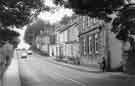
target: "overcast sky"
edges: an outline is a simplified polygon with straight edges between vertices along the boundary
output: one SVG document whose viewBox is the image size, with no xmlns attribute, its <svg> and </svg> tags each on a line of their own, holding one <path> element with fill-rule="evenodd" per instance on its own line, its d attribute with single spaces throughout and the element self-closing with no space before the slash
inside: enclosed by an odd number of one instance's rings
<svg viewBox="0 0 135 86">
<path fill-rule="evenodd" d="M 46 11 L 40 13 L 38 17 L 39 18 L 45 21 L 46 22 L 48 22 L 52 24 L 56 23 L 60 21 L 61 21 L 64 16 L 72 16 L 73 12 L 71 9 L 67 9 L 63 7 L 57 6 L 54 4 L 53 4 L 52 0 L 45 0 L 45 4 L 44 2 L 45 5 L 51 7 L 56 9 L 54 9 L 48 12 Z M 20 33 L 20 37 L 19 37 L 21 41 L 19 45 L 18 44 L 18 48 L 25 48 L 23 47 L 28 48 L 29 48 L 29 45 L 25 43 L 24 39 L 23 41 L 25 30 L 26 30 L 26 26 L 22 29 L 24 30 L 20 30 L 16 29 L 16 31 Z"/>
<path fill-rule="evenodd" d="M 55 8 L 55 10 L 54 8 L 52 13 L 52 11 L 46 12 L 48 11 L 43 12 L 42 11 L 38 17 L 44 20 L 45 21 L 49 21 L 51 23 L 56 23 L 60 21 L 61 21 L 64 16 L 72 16 L 73 12 L 71 9 L 67 9 L 63 7 L 57 6 L 54 4 L 53 4 L 52 0 L 45 0 L 45 5 L 46 5 L 50 7 Z"/>
</svg>

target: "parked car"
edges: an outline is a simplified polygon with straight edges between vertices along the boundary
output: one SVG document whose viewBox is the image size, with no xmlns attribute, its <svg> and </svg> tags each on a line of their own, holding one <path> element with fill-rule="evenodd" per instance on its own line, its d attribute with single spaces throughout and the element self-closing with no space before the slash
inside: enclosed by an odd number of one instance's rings
<svg viewBox="0 0 135 86">
<path fill-rule="evenodd" d="M 24 58 L 22 59 L 27 58 L 27 53 L 23 53 L 21 56 L 21 58 Z"/>
<path fill-rule="evenodd" d="M 28 55 L 32 55 L 32 51 L 30 50 L 28 50 L 27 53 Z"/>
</svg>

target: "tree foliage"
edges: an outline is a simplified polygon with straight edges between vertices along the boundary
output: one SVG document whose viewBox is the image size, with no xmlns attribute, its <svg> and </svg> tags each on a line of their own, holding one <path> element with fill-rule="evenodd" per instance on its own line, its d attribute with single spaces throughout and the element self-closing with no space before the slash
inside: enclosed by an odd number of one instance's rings
<svg viewBox="0 0 135 86">
<path fill-rule="evenodd" d="M 55 29 L 55 25 L 52 25 L 48 23 L 45 23 L 43 20 L 40 19 L 35 22 L 36 22 L 30 25 L 28 25 L 25 33 L 25 36 L 24 39 L 27 43 L 31 45 L 33 41 L 35 41 L 36 36 L 37 36 L 42 34 L 40 34 L 40 31 L 43 31 L 45 35 L 46 34 L 46 35 L 52 34 L 54 32 L 54 29 Z M 45 32 L 47 32 L 45 33 Z"/>
<path fill-rule="evenodd" d="M 117 19 L 116 17 L 112 24 L 113 27 L 112 30 L 114 33 L 118 33 L 117 38 L 121 40 L 125 40 L 124 41 L 128 40 L 128 39 L 131 35 L 135 35 L 135 28 L 134 30 L 135 24 L 135 4 L 129 4 L 125 6 L 119 13 L 117 17 Z"/>
<path fill-rule="evenodd" d="M 12 44 L 15 45 L 17 45 L 19 41 L 14 38 L 17 38 L 20 34 L 18 32 L 8 29 L 0 29 L 0 47 L 6 43 L 7 41 Z"/>
<path fill-rule="evenodd" d="M 65 7 L 72 8 L 75 12 L 75 13 L 84 15 L 88 15 L 92 17 L 98 17 L 106 19 L 108 14 L 110 14 L 122 7 L 125 3 L 124 0 L 55 0 L 56 5 L 57 4 L 59 4 L 63 5 L 63 3 Z"/>
<path fill-rule="evenodd" d="M 27 26 L 27 28 L 25 32 L 24 40 L 29 44 L 32 44 L 33 40 L 35 39 L 38 34 L 40 34 L 40 30 L 43 30 L 45 26 L 44 21 L 43 20 L 40 20 L 36 21 L 36 22 L 32 24 Z"/>
<path fill-rule="evenodd" d="M 27 24 L 31 22 L 33 18 L 37 16 L 38 15 L 40 11 L 45 10 L 47 10 L 43 3 L 44 0 L 0 0 L 0 42 L 5 41 L 13 41 L 14 37 L 15 36 L 19 33 L 17 33 L 8 29 L 10 26 L 10 28 L 15 27 L 19 28 L 22 27 Z"/>
<path fill-rule="evenodd" d="M 43 4 L 43 0 L 0 0 L 0 24 L 5 27 L 13 26 L 20 27 L 21 27 L 29 23 L 30 19 L 34 16 L 38 14 L 38 12 L 40 12 L 43 8 L 44 7 Z"/>
</svg>

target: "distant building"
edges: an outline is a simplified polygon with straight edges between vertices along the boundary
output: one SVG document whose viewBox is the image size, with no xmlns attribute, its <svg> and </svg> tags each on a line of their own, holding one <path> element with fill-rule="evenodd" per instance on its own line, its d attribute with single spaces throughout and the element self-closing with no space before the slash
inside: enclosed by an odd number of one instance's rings
<svg viewBox="0 0 135 86">
<path fill-rule="evenodd" d="M 73 19 L 71 18 L 68 23 L 69 24 L 63 25 L 62 25 L 59 27 L 58 27 L 56 31 L 57 35 L 57 41 L 56 39 L 57 47 L 57 52 L 58 50 L 57 55 L 57 56 L 62 57 L 65 59 L 78 59 L 80 55 L 79 54 L 79 36 L 78 38 L 79 32 L 79 21 L 78 23 L 79 16 L 75 15 L 77 17 Z"/>
<path fill-rule="evenodd" d="M 38 49 L 43 53 L 47 55 L 51 54 L 50 53 L 50 48 L 54 43 L 55 45 L 55 36 L 54 32 L 55 34 L 55 29 L 53 25 L 51 29 L 49 25 L 48 27 L 45 27 L 45 29 L 41 30 L 39 35 L 37 36 L 35 42 L 36 40 L 36 45 L 37 49 Z"/>
</svg>

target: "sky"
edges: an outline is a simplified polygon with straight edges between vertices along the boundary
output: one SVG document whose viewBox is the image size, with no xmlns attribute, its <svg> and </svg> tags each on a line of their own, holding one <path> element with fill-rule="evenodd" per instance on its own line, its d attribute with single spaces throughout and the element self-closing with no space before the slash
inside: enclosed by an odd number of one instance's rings
<svg viewBox="0 0 135 86">
<path fill-rule="evenodd" d="M 48 12 L 44 12 L 40 13 L 40 15 L 38 17 L 43 20 L 46 21 L 48 21 L 52 24 L 56 23 L 60 21 L 61 21 L 64 16 L 72 16 L 73 13 L 72 10 L 66 9 L 63 7 L 61 8 L 60 8 L 54 13 Z"/>
<path fill-rule="evenodd" d="M 73 12 L 71 9 L 67 9 L 61 6 L 56 6 L 55 3 L 54 5 L 52 1 L 54 0 L 45 0 L 44 4 L 47 6 L 51 7 L 52 8 L 56 8 L 52 10 L 48 12 L 48 11 L 41 12 L 38 17 L 39 18 L 46 22 L 49 22 L 50 24 L 54 24 L 61 21 L 64 16 L 72 16 Z M 24 29 L 15 29 L 16 31 L 20 33 L 20 37 L 19 38 L 21 41 L 18 46 L 18 48 L 29 48 L 30 47 L 26 42 L 25 44 L 24 38 L 24 34 L 27 27 L 26 26 L 22 28 Z"/>
<path fill-rule="evenodd" d="M 26 26 L 22 28 L 24 29 L 19 29 L 15 28 L 15 32 L 16 31 L 20 33 L 19 39 L 21 40 L 18 46 L 18 48 L 22 49 L 23 48 L 29 49 L 28 48 L 30 47 L 29 44 L 25 43 L 24 39 L 25 29 L 26 31 L 26 27 Z"/>
<path fill-rule="evenodd" d="M 72 16 L 73 12 L 71 9 L 68 9 L 61 6 L 57 6 L 52 3 L 53 0 L 45 0 L 45 5 L 56 9 L 53 9 L 53 11 L 48 11 L 50 12 L 44 11 L 46 12 L 41 12 L 38 17 L 44 20 L 44 21 L 48 21 L 52 24 L 56 23 L 60 21 L 61 21 L 64 16 Z"/>
</svg>

